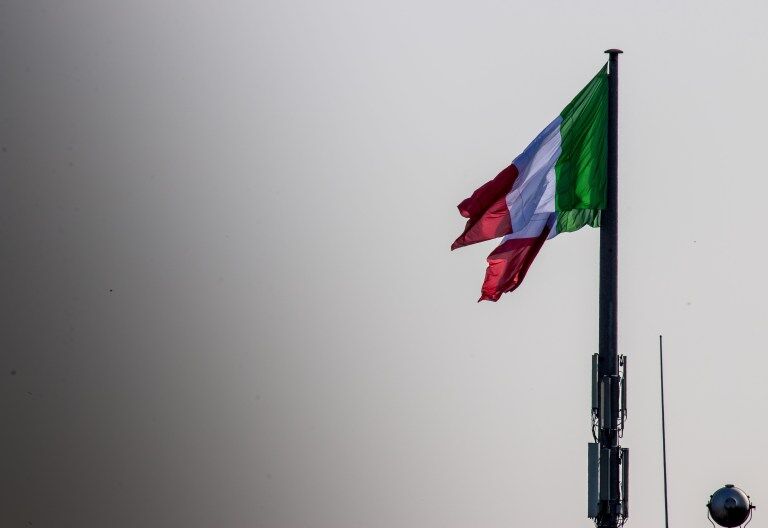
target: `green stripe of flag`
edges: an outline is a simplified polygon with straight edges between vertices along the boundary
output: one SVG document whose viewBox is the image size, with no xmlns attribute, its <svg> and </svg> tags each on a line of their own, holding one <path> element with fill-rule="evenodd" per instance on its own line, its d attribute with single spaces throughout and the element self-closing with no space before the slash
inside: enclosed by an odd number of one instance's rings
<svg viewBox="0 0 768 528">
<path fill-rule="evenodd" d="M 562 121 L 560 127 L 562 150 L 555 167 L 556 176 L 555 195 L 555 208 L 557 212 L 557 232 L 575 231 L 586 225 L 596 227 L 600 226 L 600 209 L 604 209 L 606 202 L 608 86 L 607 63 L 590 82 L 561 113 Z"/>
</svg>

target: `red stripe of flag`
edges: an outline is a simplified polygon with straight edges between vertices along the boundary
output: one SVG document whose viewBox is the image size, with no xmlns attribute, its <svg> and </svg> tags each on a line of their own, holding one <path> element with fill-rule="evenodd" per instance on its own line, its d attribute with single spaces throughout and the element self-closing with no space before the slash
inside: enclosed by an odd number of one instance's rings
<svg viewBox="0 0 768 528">
<path fill-rule="evenodd" d="M 495 302 L 500 298 L 503 293 L 515 290 L 522 282 L 531 264 L 547 238 L 551 227 L 545 224 L 539 237 L 529 238 L 509 239 L 498 246 L 487 258 L 488 265 L 480 299 L 477 301 L 488 300 Z"/>
<path fill-rule="evenodd" d="M 499 173 L 496 177 L 479 188 L 468 198 L 457 205 L 461 215 L 468 218 L 464 231 L 451 246 L 452 250 L 461 247 L 506 235 L 512 232 L 511 222 L 506 202 L 506 196 L 511 190 L 514 182 L 518 175 L 518 170 L 514 165 L 510 165 Z"/>
</svg>

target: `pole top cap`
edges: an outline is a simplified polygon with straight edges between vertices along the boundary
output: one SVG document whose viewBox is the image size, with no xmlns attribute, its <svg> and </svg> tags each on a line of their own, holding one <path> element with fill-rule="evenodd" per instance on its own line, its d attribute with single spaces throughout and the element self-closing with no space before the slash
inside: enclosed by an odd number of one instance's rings
<svg viewBox="0 0 768 528">
<path fill-rule="evenodd" d="M 613 48 L 615 49 L 609 49 L 604 52 L 605 53 L 613 55 L 615 54 L 619 54 L 623 53 L 623 51 L 619 49 Z"/>
</svg>

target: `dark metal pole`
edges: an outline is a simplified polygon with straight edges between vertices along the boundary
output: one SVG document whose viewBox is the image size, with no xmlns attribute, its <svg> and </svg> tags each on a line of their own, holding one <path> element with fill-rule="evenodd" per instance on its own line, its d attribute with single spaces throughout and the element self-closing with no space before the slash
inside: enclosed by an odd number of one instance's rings
<svg viewBox="0 0 768 528">
<path fill-rule="evenodd" d="M 664 385 L 663 368 L 663 353 L 662 336 L 659 334 L 659 348 L 660 370 L 661 402 L 662 432 L 663 464 L 664 492 L 665 524 L 666 528 L 669 528 L 668 517 L 668 499 L 667 476 L 667 463 L 666 450 L 665 427 Z"/>
<path fill-rule="evenodd" d="M 601 214 L 600 245 L 599 331 L 599 368 L 600 380 L 608 377 L 618 385 L 617 321 L 617 244 L 618 240 L 617 207 L 618 190 L 617 185 L 618 109 L 618 57 L 623 51 L 616 49 L 606 50 L 609 55 L 609 83 L 606 205 Z M 618 391 L 610 390 L 606 395 L 610 402 L 609 427 L 601 428 L 599 441 L 601 447 L 615 450 L 618 445 L 618 421 L 619 399 Z M 620 494 L 619 485 L 620 468 L 617 456 L 610 456 L 606 475 L 609 479 L 611 497 L 618 499 Z M 619 520 L 619 511 L 615 502 L 611 501 L 608 510 L 599 517 L 598 526 L 609 528 L 616 528 Z"/>
<path fill-rule="evenodd" d="M 601 214 L 600 245 L 600 267 L 599 348 L 601 368 L 603 375 L 618 375 L 617 354 L 617 240 L 618 236 L 617 215 L 617 203 L 618 191 L 617 187 L 618 99 L 618 55 L 623 51 L 615 49 L 605 51 L 609 54 L 609 81 L 607 171 L 606 205 Z"/>
</svg>

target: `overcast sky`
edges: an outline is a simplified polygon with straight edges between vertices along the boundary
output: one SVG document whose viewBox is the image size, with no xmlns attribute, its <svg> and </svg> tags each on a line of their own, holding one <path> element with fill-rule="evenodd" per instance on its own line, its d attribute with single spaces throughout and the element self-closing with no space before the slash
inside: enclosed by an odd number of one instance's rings
<svg viewBox="0 0 768 528">
<path fill-rule="evenodd" d="M 598 230 L 584 229 L 547 242 L 520 289 L 495 303 L 476 303 L 491 242 L 449 252 L 464 223 L 454 206 L 510 162 L 602 67 L 605 48 L 622 47 L 620 88 L 619 347 L 629 358 L 629 420 L 622 444 L 631 449 L 631 528 L 663 525 L 657 335 L 665 333 L 671 524 L 707 527 L 705 504 L 713 490 L 730 481 L 746 489 L 757 505 L 768 504 L 768 416 L 765 209 L 765 137 L 768 39 L 765 2 L 557 2 L 317 1 L 21 0 L 0 2 L 0 492 L 0 525 L 11 527 L 443 528 L 586 527 L 586 445 L 589 440 L 589 356 L 597 350 Z M 754 527 L 767 523 L 758 508 Z"/>
</svg>

